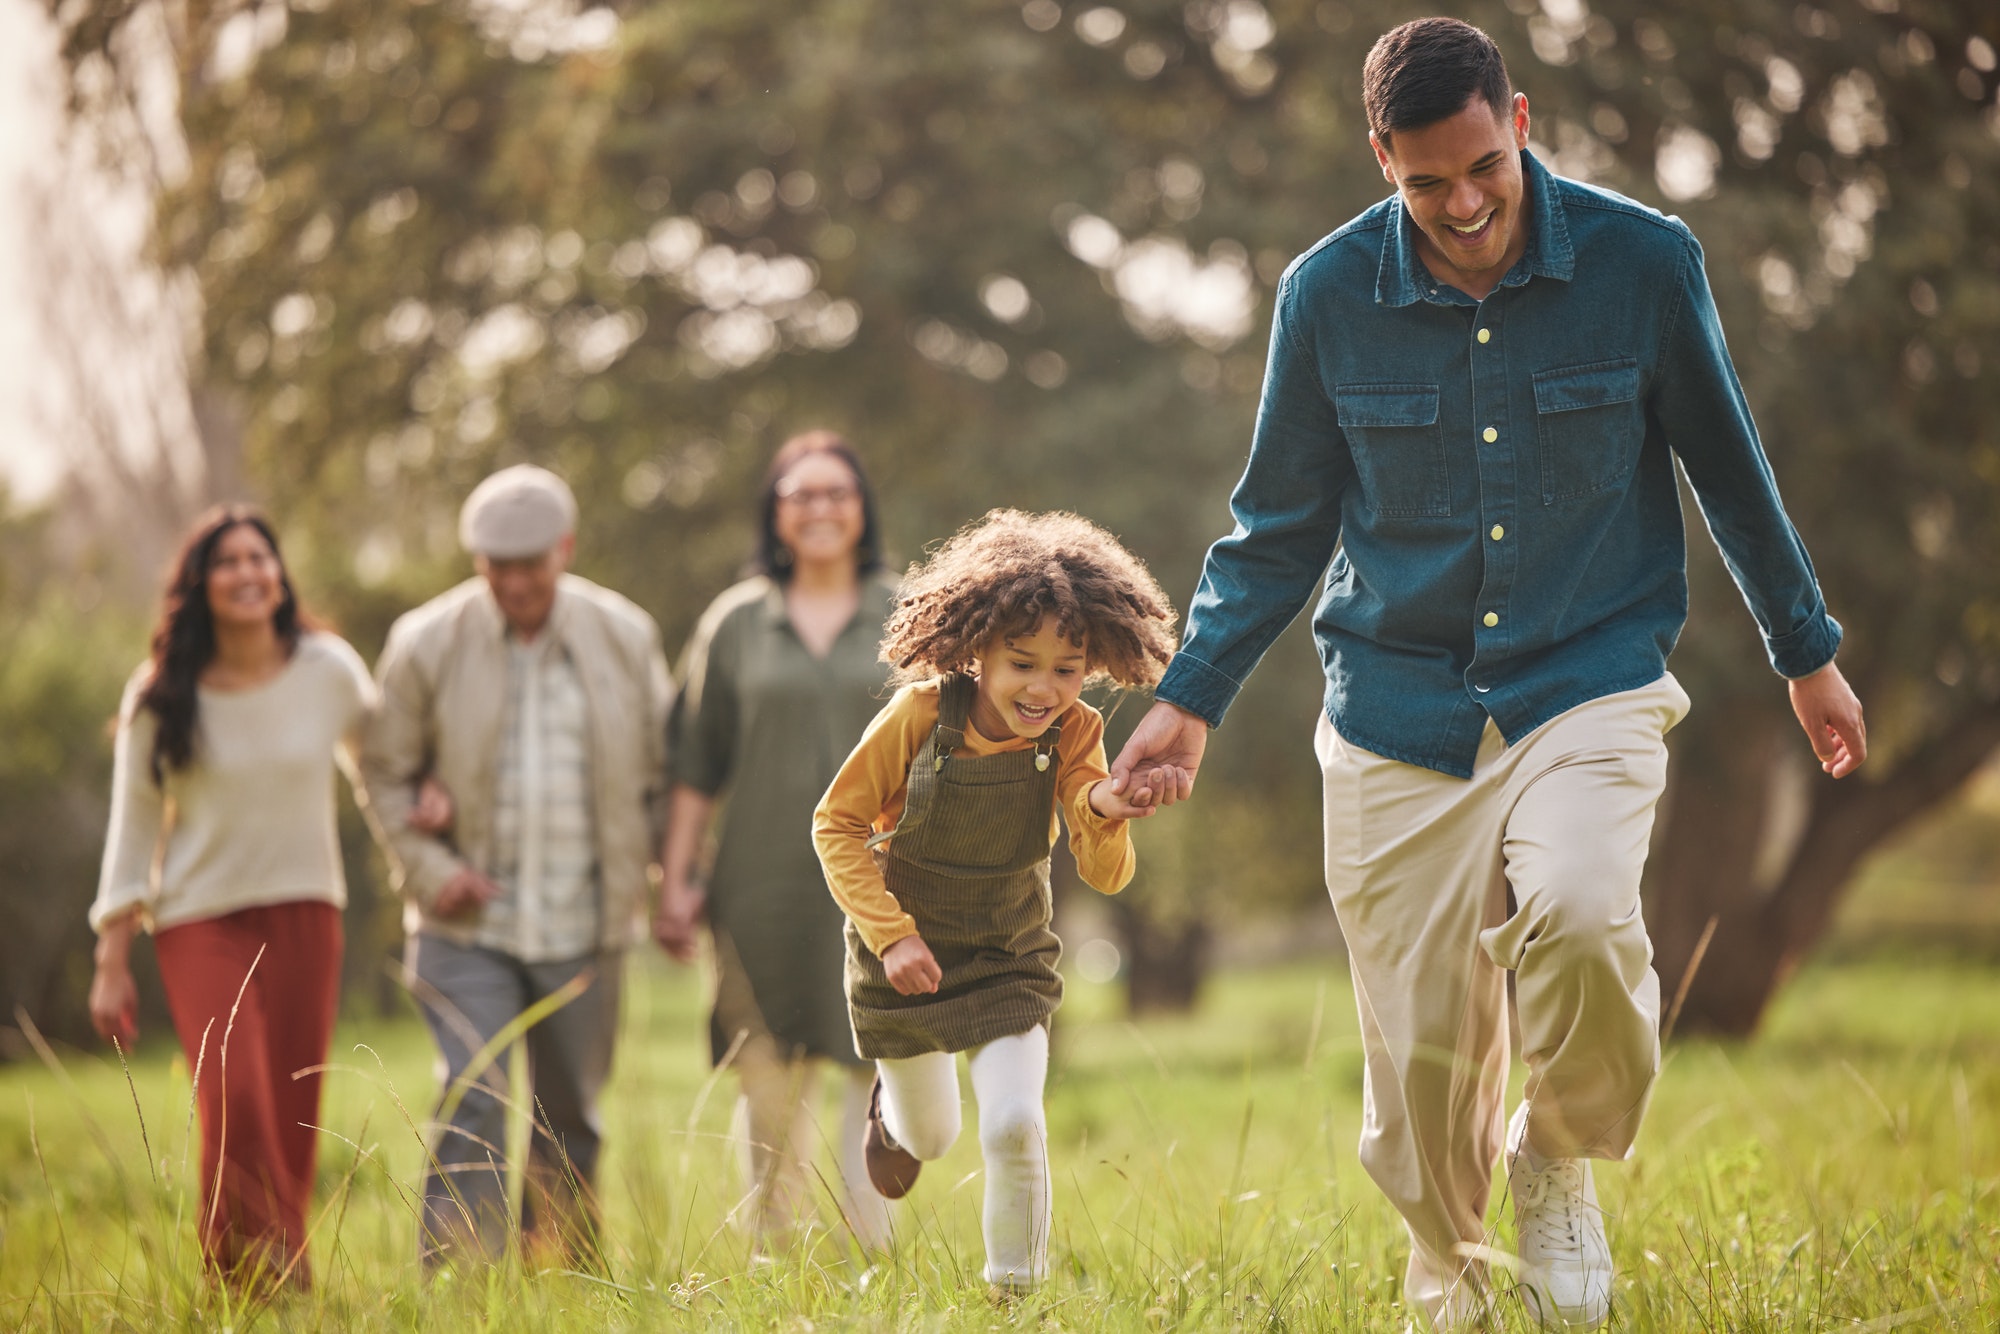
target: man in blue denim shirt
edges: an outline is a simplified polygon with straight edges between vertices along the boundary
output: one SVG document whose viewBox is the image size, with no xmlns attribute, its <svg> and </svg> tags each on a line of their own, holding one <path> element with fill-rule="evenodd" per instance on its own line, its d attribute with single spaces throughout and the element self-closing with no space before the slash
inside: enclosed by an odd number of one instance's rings
<svg viewBox="0 0 2000 1334">
<path fill-rule="evenodd" d="M 1237 528 L 1210 550 L 1182 649 L 1113 770 L 1114 785 L 1163 805 L 1189 796 L 1204 744 L 1248 674 L 1327 573 L 1314 624 L 1328 684 L 1317 745 L 1326 780 L 1327 882 L 1347 938 L 1368 1058 L 1362 1161 L 1408 1222 L 1413 1247 L 1404 1295 L 1442 1325 L 1473 1315 L 1485 1301 L 1485 1274 L 1468 1248 L 1481 1245 L 1492 1166 L 1505 1152 L 1515 1203 L 1523 1298 L 1543 1320 L 1590 1327 L 1608 1316 L 1613 1273 L 1588 1162 L 1629 1152 L 1658 1068 L 1659 989 L 1637 897 L 1654 807 L 1665 783 L 1664 735 L 1688 705 L 1665 665 L 1686 617 L 1685 537 L 1673 463 L 1678 457 L 1826 772 L 1843 777 L 1865 758 L 1861 707 L 1832 663 L 1841 636 L 1781 502 L 1728 355 L 1695 239 L 1682 223 L 1613 193 L 1554 177 L 1527 153 L 1529 112 L 1487 35 L 1453 19 L 1425 19 L 1388 33 L 1369 55 L 1364 81 L 1372 144 L 1395 194 L 1312 247 L 1283 277 L 1249 464 L 1231 500 Z M 1504 1127 L 1506 968 L 1516 969 L 1528 1098 Z"/>
</svg>

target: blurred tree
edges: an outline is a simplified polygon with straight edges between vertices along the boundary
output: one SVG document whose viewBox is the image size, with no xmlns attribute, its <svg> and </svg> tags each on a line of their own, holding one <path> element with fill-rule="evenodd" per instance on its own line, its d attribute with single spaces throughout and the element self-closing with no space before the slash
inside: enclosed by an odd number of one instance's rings
<svg viewBox="0 0 2000 1334">
<path fill-rule="evenodd" d="M 0 661 L 0 871 L 11 891 L 0 896 L 0 1020 L 11 1023 L 18 1007 L 47 1031 L 70 1039 L 90 1032 L 87 1010 L 92 935 L 83 915 L 95 888 L 110 786 L 108 728 L 127 675 L 143 652 L 144 629 L 105 601 L 103 564 L 75 566 L 58 554 L 49 530 L 57 516 L 0 519 L 0 623 L 7 627 Z M 143 958 L 139 969 L 153 1016 L 164 1013 Z"/>
<path fill-rule="evenodd" d="M 1718 301 L 1789 507 L 1815 555 L 1831 605 L 1850 631 L 1839 661 L 1870 710 L 1872 759 L 1857 777 L 1837 784 L 1818 773 L 1710 546 L 1694 547 L 1694 619 L 1675 663 L 1697 705 L 1675 737 L 1677 755 L 1648 879 L 1649 916 L 1666 987 L 1686 986 L 1681 1029 L 1747 1034 L 1774 992 L 1823 932 L 1857 864 L 1890 834 L 1955 792 L 2000 743 L 2000 374 L 2000 114 L 1994 107 L 2000 10 L 1977 0 L 1867 0 L 1828 6 L 1715 2 L 1651 8 L 1624 24 L 1555 4 L 1528 20 L 1533 51 L 1569 76 L 1537 128 L 1565 166 L 1641 196 L 1677 201 L 1704 245 Z"/>
<path fill-rule="evenodd" d="M 1121 532 L 1174 589 L 1189 589 L 1245 453 L 1272 287 L 1285 261 L 1383 193 L 1358 109 L 1361 55 L 1406 9 L 1382 0 L 1136 0 L 1132 3 L 695 0 L 667 7 L 262 1 L 185 6 L 174 43 L 191 165 L 163 212 L 164 261 L 193 273 L 204 301 L 197 376 L 240 422 L 246 467 L 286 523 L 295 562 L 370 650 L 392 614 L 463 568 L 450 522 L 460 496 L 493 465 L 530 457 L 564 470 L 584 502 L 583 568 L 645 602 L 677 641 L 749 547 L 751 486 L 771 448 L 793 429 L 832 424 L 856 439 L 884 488 L 890 534 L 906 553 L 993 504 L 1076 507 Z M 1712 917 L 1720 919 L 1681 1023 L 1742 1032 L 1818 930 L 1855 860 L 1905 817 L 1944 796 L 2000 738 L 1995 542 L 1996 129 L 1990 4 L 1843 0 L 1829 8 L 1712 0 L 1675 7 L 1513 0 L 1460 7 L 1500 39 L 1535 106 L 1538 147 L 1559 169 L 1685 209 L 1700 236 L 1781 479 L 1851 636 L 1842 660 L 1874 711 L 1877 755 L 1858 782 L 1819 781 L 1712 556 L 1697 559 L 1696 619 L 1677 663 L 1699 704 L 1683 728 L 1649 896 L 1670 989 Z M 1197 806 L 1140 828 L 1143 914 L 1193 975 L 1209 914 L 1318 896 L 1317 775 L 1303 738 L 1320 683 L 1303 631 L 1294 626 L 1219 733 Z M 69 31 L 79 68 L 105 43 L 89 16 Z M 1192 996 L 1194 976 L 1153 994 Z"/>
</svg>

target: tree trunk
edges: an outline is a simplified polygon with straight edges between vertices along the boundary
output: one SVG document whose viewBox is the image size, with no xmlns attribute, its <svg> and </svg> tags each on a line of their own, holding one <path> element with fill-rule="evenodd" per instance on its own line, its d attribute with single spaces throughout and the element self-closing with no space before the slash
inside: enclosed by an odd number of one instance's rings
<svg viewBox="0 0 2000 1334">
<path fill-rule="evenodd" d="M 1135 901 L 1122 896 L 1111 900 L 1124 954 L 1128 1007 L 1131 1013 L 1186 1012 L 1195 1006 L 1206 973 L 1212 933 L 1206 920 L 1198 915 L 1154 920 Z"/>
<path fill-rule="evenodd" d="M 1673 759 L 1646 874 L 1644 899 L 1649 930 L 1668 1011 L 1711 919 L 1719 919 L 1696 982 L 1709 985 L 1720 952 L 1743 945 L 1755 955 L 1757 944 L 1743 941 L 1738 918 L 1747 905 L 1770 802 L 1774 731 L 1766 710 L 1750 699 L 1717 700 L 1704 700 L 1700 709 L 1673 733 Z"/>
<path fill-rule="evenodd" d="M 1806 814 L 1793 830 L 1773 830 L 1774 795 L 1781 790 L 1782 767 L 1799 763 L 1790 719 L 1746 700 L 1740 706 L 1709 710 L 1703 726 L 1676 735 L 1676 763 L 1647 883 L 1648 917 L 1670 1014 L 1677 991 L 1686 985 L 1674 1031 L 1744 1037 L 1755 1031 L 1772 997 L 1822 936 L 1861 860 L 1914 817 L 1949 797 L 2000 747 L 2000 704 L 1977 705 L 1924 743 L 1891 760 L 1886 771 L 1865 770 L 1837 783 L 1813 770 L 1805 780 Z M 1716 926 L 1698 962 L 1694 955 L 1711 919 Z"/>
</svg>

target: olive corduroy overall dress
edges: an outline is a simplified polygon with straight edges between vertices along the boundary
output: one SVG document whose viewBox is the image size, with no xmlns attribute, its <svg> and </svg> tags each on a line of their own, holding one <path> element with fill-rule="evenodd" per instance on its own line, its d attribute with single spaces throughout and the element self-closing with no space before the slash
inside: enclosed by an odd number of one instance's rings
<svg viewBox="0 0 2000 1334">
<path fill-rule="evenodd" d="M 1061 944 L 1051 929 L 1050 834 L 1057 791 L 1059 726 L 1051 725 L 1032 749 L 959 757 L 976 689 L 975 679 L 959 672 L 940 684 L 938 722 L 910 765 L 905 805 L 896 829 L 869 839 L 889 891 L 912 918 L 943 973 L 937 992 L 904 997 L 893 989 L 880 960 L 848 922 L 846 987 L 857 1052 L 868 1059 L 904 1059 L 932 1052 L 965 1050 L 1045 1024 L 1062 1001 Z"/>
</svg>

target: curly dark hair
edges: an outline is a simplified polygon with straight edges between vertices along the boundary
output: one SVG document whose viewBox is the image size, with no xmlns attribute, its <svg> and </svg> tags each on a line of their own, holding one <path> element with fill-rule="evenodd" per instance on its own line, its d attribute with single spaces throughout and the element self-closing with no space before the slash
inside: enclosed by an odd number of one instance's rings
<svg viewBox="0 0 2000 1334">
<path fill-rule="evenodd" d="M 1128 688 L 1148 688 L 1157 683 L 1176 649 L 1174 608 L 1145 566 L 1104 529 L 1074 513 L 1027 514 L 1017 510 L 995 509 L 939 546 L 924 563 L 912 566 L 900 584 L 897 606 L 886 624 L 880 653 L 899 683 L 966 669 L 999 637 L 1031 633 L 1049 616 L 1064 636 L 1087 647 L 1088 685 L 1109 681 Z"/>
<path fill-rule="evenodd" d="M 152 712 L 159 720 L 148 765 L 155 784 L 163 785 L 166 769 L 184 770 L 192 760 L 198 709 L 198 680 L 217 650 L 214 624 L 207 593 L 207 579 L 217 545 L 228 532 L 240 526 L 252 527 L 265 539 L 278 563 L 282 599 L 273 616 L 275 630 L 288 651 L 295 650 L 303 632 L 314 624 L 303 612 L 285 566 L 274 529 L 261 513 L 247 506 L 233 505 L 214 508 L 197 521 L 175 560 L 151 643 L 151 673 L 138 698 L 138 707 Z"/>
</svg>

